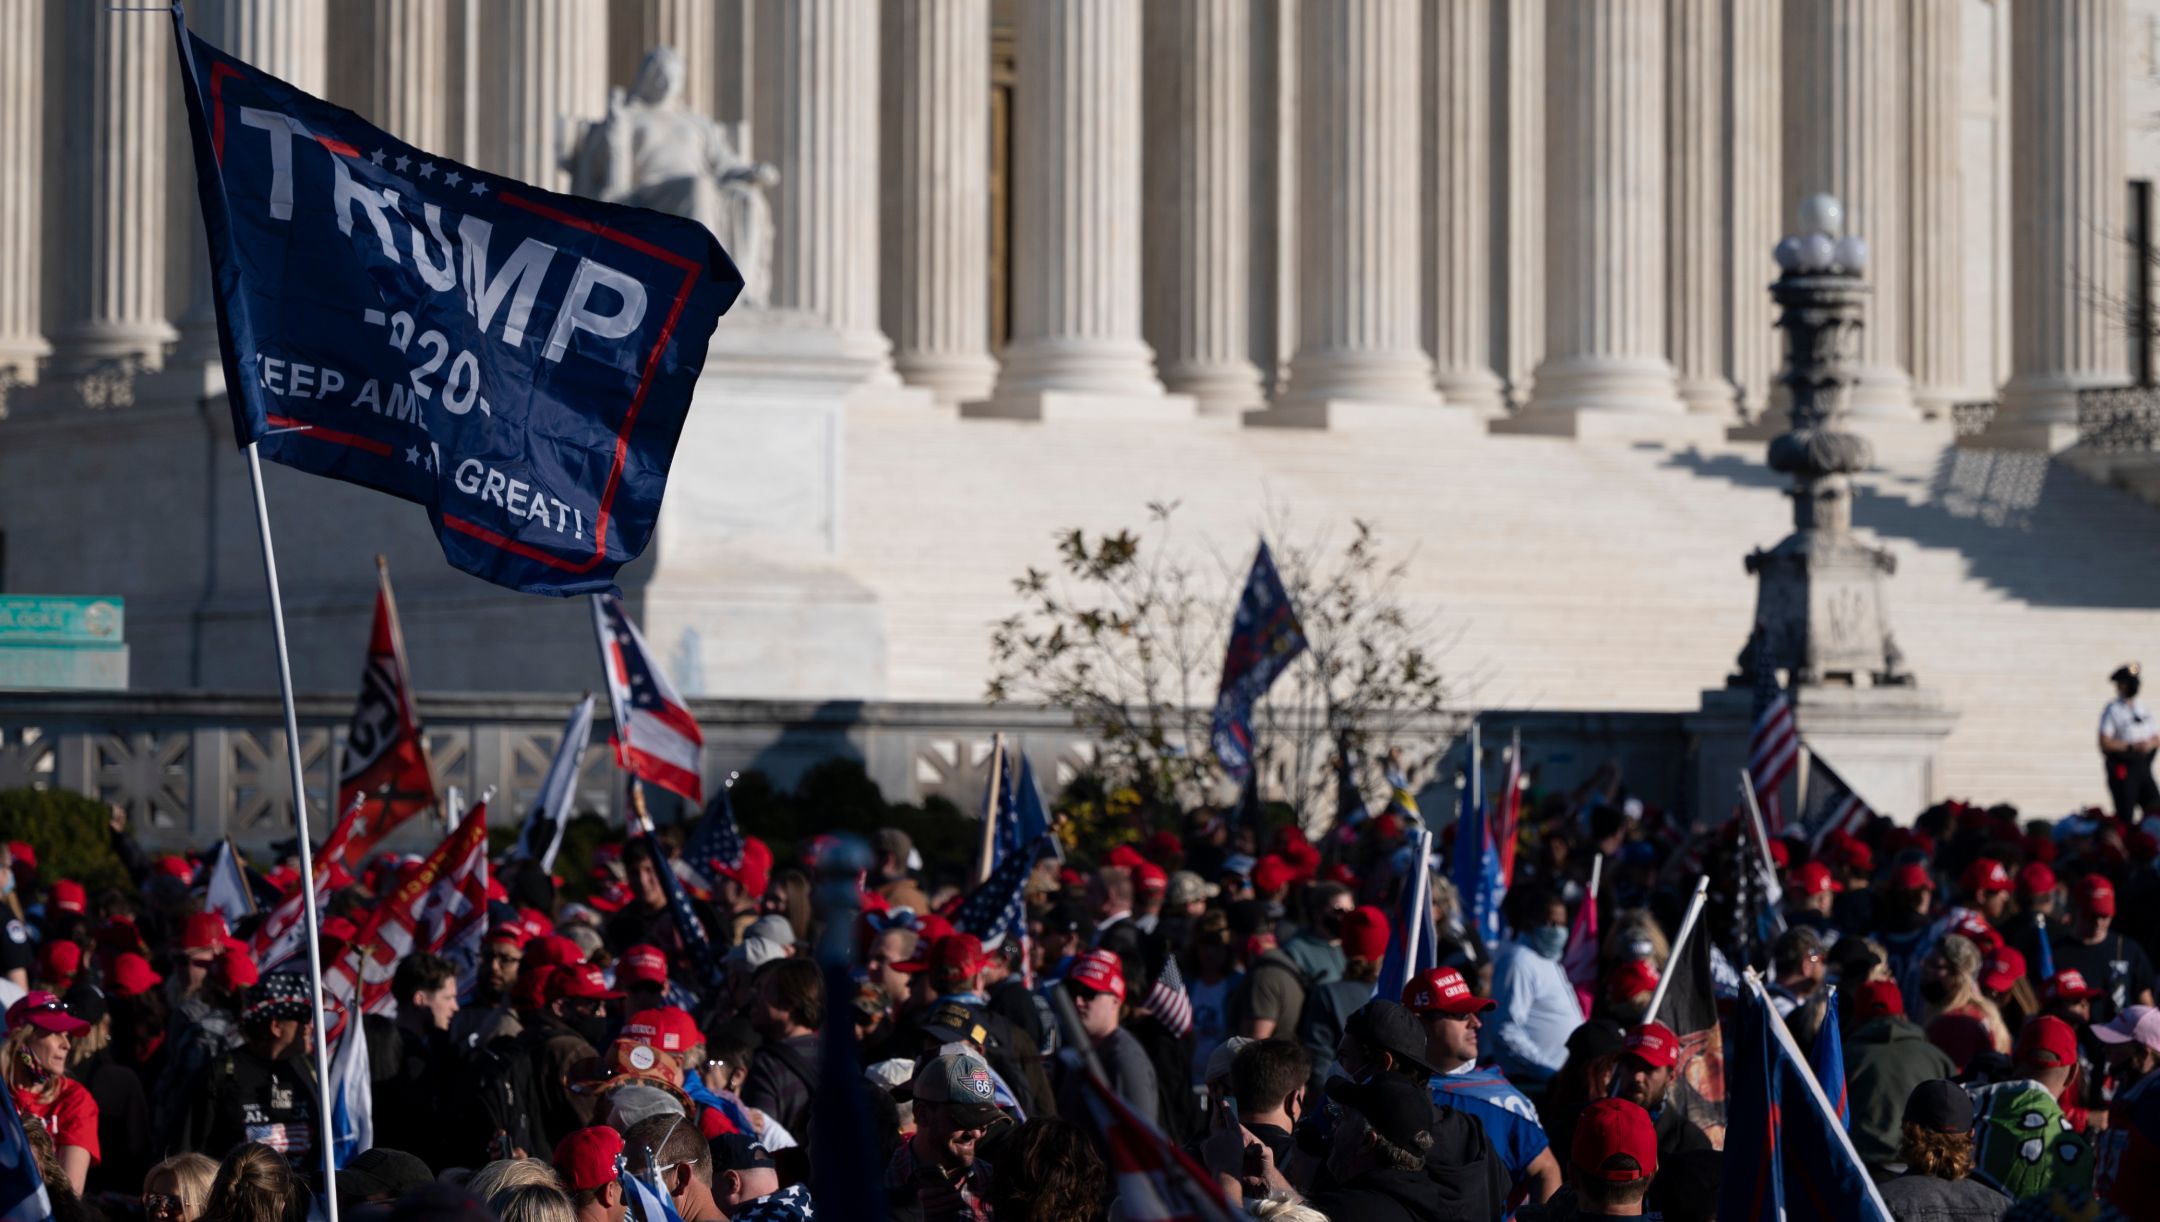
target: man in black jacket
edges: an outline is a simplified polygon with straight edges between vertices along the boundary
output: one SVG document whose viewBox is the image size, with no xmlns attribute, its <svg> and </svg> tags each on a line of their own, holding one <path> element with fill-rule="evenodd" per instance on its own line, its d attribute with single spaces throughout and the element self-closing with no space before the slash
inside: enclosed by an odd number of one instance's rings
<svg viewBox="0 0 2160 1222">
<path fill-rule="evenodd" d="M 1421 1087 L 1400 1076 L 1381 1072 L 1360 1083 L 1340 1078 L 1328 1082 L 1327 1097 L 1342 1108 L 1328 1152 L 1326 1168 L 1332 1183 L 1311 1197 L 1311 1206 L 1331 1218 L 1356 1219 L 1360 1222 L 1431 1222 L 1464 1215 L 1448 1212 L 1441 1187 L 1427 1171 L 1426 1160 L 1433 1143 L 1431 1127 L 1435 1112 L 1429 1096 Z"/>
<path fill-rule="evenodd" d="M 763 1041 L 739 1092 L 743 1106 L 763 1111 L 795 1137 L 800 1147 L 781 1152 L 783 1177 L 807 1178 L 811 1138 L 810 1111 L 819 1086 L 819 1032 L 826 1019 L 826 999 L 822 975 L 816 963 L 806 959 L 782 958 L 757 969 L 750 1017 Z"/>
</svg>

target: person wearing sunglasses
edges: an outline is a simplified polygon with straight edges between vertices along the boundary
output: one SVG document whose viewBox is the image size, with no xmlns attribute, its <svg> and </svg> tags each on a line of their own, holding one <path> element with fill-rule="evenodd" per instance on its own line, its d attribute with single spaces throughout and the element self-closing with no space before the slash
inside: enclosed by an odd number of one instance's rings
<svg viewBox="0 0 2160 1222">
<path fill-rule="evenodd" d="M 151 1167 L 144 1177 L 141 1199 L 146 1222 L 194 1222 L 203 1216 L 219 1164 L 205 1155 L 190 1152 L 173 1156 Z"/>
</svg>

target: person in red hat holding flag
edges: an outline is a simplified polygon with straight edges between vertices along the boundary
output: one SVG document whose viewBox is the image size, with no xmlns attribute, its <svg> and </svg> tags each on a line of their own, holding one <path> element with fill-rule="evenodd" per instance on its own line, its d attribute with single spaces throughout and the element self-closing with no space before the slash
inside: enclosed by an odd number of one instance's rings
<svg viewBox="0 0 2160 1222">
<path fill-rule="evenodd" d="M 1542 1203 L 1561 1187 L 1562 1173 L 1533 1104 L 1496 1068 L 1477 1065 L 1480 1018 L 1497 1004 L 1477 996 L 1460 972 L 1453 967 L 1440 967 L 1416 975 L 1405 985 L 1400 1002 L 1425 1026 L 1427 1060 L 1434 1072 L 1429 1084 L 1434 1103 L 1464 1112 L 1482 1124 L 1492 1145 L 1506 1167 L 1512 1185 L 1511 1204 Z"/>
</svg>

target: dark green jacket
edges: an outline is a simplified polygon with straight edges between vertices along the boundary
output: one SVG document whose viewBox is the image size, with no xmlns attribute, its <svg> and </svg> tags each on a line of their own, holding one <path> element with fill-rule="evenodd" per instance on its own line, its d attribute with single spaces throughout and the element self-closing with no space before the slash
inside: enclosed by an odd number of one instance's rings
<svg viewBox="0 0 2160 1222">
<path fill-rule="evenodd" d="M 1912 1090 L 1923 1081 L 1955 1078 L 1956 1068 L 1947 1054 L 1926 1040 L 1921 1028 L 1900 1015 L 1873 1020 L 1850 1034 L 1844 1048 L 1851 1119 L 1850 1136 L 1860 1157 L 1871 1169 L 1896 1161 L 1902 1137 L 1902 1114 Z"/>
</svg>

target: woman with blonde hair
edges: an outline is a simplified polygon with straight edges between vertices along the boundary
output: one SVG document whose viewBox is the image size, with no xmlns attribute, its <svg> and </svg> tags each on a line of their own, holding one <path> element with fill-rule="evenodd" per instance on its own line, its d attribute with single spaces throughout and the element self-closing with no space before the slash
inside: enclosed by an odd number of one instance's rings
<svg viewBox="0 0 2160 1222">
<path fill-rule="evenodd" d="M 480 1200 L 490 1201 L 498 1195 L 511 1190 L 533 1186 L 561 1188 L 561 1180 L 553 1166 L 541 1158 L 497 1159 L 479 1168 L 464 1185 L 467 1191 Z"/>
<path fill-rule="evenodd" d="M 146 1222 L 198 1222 L 204 1215 L 214 1181 L 219 1169 L 215 1161 L 200 1153 L 188 1152 L 171 1157 L 150 1168 L 143 1181 L 141 1199 Z"/>
<path fill-rule="evenodd" d="M 1949 1055 L 1961 1074 L 1973 1057 L 1988 1050 L 2007 1054 L 2011 1047 L 2010 1036 L 1998 1006 L 1983 994 L 1978 981 L 1983 960 L 1979 947 L 1965 936 L 1947 933 L 1927 955 L 1921 965 L 1920 992 L 1925 1002 L 1925 1030 L 1928 1039 Z"/>
<path fill-rule="evenodd" d="M 70 1013 L 60 999 L 49 992 L 31 992 L 6 1010 L 6 1036 L 0 1043 L 1 1068 L 20 1116 L 38 1118 L 53 1139 L 57 1160 L 76 1196 L 81 1196 L 90 1167 L 100 1159 L 98 1107 L 88 1088 L 66 1076 L 72 1039 L 90 1026 Z"/>
<path fill-rule="evenodd" d="M 306 1222 L 310 1196 L 283 1155 L 266 1145 L 250 1141 L 234 1149 L 227 1157 L 215 1177 L 203 1218 L 205 1222 Z"/>
<path fill-rule="evenodd" d="M 575 1222 L 576 1215 L 568 1196 L 558 1188 L 536 1183 L 503 1189 L 485 1200 L 502 1222 Z"/>
</svg>

